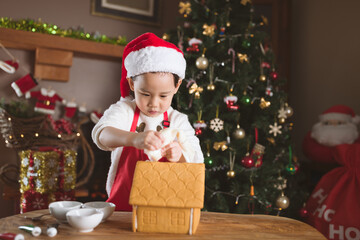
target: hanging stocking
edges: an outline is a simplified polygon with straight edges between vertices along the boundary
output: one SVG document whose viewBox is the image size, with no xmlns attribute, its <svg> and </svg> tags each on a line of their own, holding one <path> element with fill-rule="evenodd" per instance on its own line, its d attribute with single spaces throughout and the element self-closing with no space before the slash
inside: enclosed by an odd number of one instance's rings
<svg viewBox="0 0 360 240">
<path fill-rule="evenodd" d="M 33 88 L 38 84 L 36 80 L 29 74 L 28 74 L 23 77 L 12 83 L 11 86 L 15 91 L 18 97 L 20 97 Z"/>
<path fill-rule="evenodd" d="M 70 118 L 70 119 L 73 118 L 76 112 L 77 108 L 77 104 L 74 102 L 68 102 L 65 107 L 65 117 Z"/>
<path fill-rule="evenodd" d="M 265 146 L 262 145 L 258 143 L 258 131 L 256 127 L 255 129 L 255 144 L 252 150 L 251 155 L 255 162 L 255 167 L 259 167 L 261 166 L 263 161 L 262 161 L 265 149 Z"/>
</svg>

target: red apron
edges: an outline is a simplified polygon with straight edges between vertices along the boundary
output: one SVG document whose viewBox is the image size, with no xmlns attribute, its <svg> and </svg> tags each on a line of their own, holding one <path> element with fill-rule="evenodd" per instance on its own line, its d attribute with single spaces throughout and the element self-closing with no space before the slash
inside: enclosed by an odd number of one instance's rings
<svg viewBox="0 0 360 240">
<path fill-rule="evenodd" d="M 117 171 L 112 188 L 111 187 L 110 195 L 106 202 L 113 202 L 116 206 L 115 211 L 132 211 L 132 206 L 129 205 L 129 199 L 132 182 L 136 164 L 137 161 L 143 161 L 148 160 L 148 156 L 143 152 L 145 151 L 132 147 L 124 146 L 119 161 Z M 131 132 L 135 132 L 140 114 L 140 110 L 136 107 L 134 116 L 130 131 Z M 168 123 L 168 117 L 167 112 L 164 112 L 164 123 Z M 167 161 L 166 157 L 159 160 L 160 161 Z M 164 128 L 168 127 L 169 124 L 163 124 Z"/>
</svg>

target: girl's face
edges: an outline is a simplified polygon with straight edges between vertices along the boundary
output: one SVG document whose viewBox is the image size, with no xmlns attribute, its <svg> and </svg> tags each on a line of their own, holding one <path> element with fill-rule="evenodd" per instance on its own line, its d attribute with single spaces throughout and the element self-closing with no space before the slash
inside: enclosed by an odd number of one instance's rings
<svg viewBox="0 0 360 240">
<path fill-rule="evenodd" d="M 180 79 L 176 86 L 174 84 L 174 76 L 170 73 L 155 73 L 146 73 L 138 76 L 134 79 L 128 78 L 130 89 L 134 92 L 135 100 L 137 106 L 141 112 L 150 117 L 156 117 L 168 110 L 171 104 L 173 96 L 177 92 L 179 87 L 181 83 Z"/>
</svg>

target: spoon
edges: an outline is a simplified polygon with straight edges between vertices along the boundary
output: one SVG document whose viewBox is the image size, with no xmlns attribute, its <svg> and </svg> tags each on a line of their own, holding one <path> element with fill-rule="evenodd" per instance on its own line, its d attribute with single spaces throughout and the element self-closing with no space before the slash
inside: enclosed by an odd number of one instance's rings
<svg viewBox="0 0 360 240">
<path fill-rule="evenodd" d="M 43 214 L 35 217 L 25 216 L 24 217 L 24 218 L 29 219 L 33 221 L 40 221 L 43 216 L 50 215 L 50 213 L 45 213 L 47 214 Z"/>
</svg>

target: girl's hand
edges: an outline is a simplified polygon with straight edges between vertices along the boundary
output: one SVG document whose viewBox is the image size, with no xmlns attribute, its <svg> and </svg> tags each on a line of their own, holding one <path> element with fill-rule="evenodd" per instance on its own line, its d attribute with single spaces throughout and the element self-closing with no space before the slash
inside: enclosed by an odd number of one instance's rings
<svg viewBox="0 0 360 240">
<path fill-rule="evenodd" d="M 158 132 L 154 131 L 145 131 L 147 132 L 143 132 L 136 134 L 136 136 L 134 139 L 134 144 L 132 145 L 138 149 L 146 149 L 150 151 L 153 151 L 158 149 L 161 148 L 162 145 L 164 140 L 162 135 Z"/>
<path fill-rule="evenodd" d="M 163 148 L 162 149 L 162 156 L 167 158 L 169 161 L 174 162 L 179 162 L 182 156 L 182 150 L 178 142 L 174 141 L 170 143 Z"/>
</svg>

